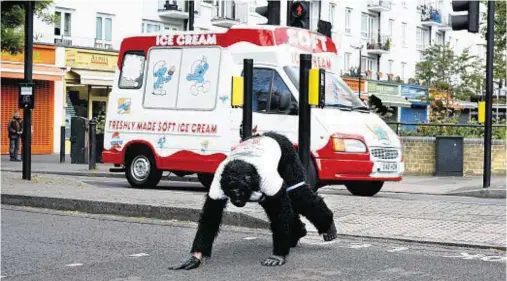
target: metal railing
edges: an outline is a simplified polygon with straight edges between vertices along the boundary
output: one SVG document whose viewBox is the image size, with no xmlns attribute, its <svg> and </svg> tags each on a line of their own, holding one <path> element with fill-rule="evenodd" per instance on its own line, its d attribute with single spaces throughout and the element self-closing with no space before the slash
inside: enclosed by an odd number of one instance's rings
<svg viewBox="0 0 507 281">
<path fill-rule="evenodd" d="M 390 35 L 384 34 L 375 34 L 370 38 L 368 40 L 366 46 L 367 50 L 381 49 L 382 50 L 389 51 L 392 45 L 392 40 Z"/>
<path fill-rule="evenodd" d="M 392 3 L 392 1 L 388 0 L 369 0 L 368 3 L 368 7 L 382 7 L 386 8 L 391 9 Z"/>
<path fill-rule="evenodd" d="M 395 131 L 397 135 L 402 136 L 426 136 L 449 135 L 456 135 L 461 133 L 456 129 L 463 128 L 467 128 L 471 129 L 470 133 L 474 135 L 479 135 L 481 138 L 484 130 L 484 124 L 464 124 L 442 123 L 416 123 L 394 122 L 387 121 L 386 123 Z M 439 129 L 432 133 L 430 132 L 420 132 L 419 130 L 424 127 L 436 127 Z M 501 125 L 492 125 L 493 131 L 502 129 L 506 130 L 507 127 L 505 123 Z"/>
</svg>

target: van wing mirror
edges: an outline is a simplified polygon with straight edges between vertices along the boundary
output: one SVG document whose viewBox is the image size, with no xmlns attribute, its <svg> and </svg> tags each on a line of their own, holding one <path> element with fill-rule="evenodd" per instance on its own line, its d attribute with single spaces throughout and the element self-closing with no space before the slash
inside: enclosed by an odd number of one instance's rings
<svg viewBox="0 0 507 281">
<path fill-rule="evenodd" d="M 279 111 L 284 112 L 288 110 L 290 106 L 291 98 L 291 94 L 287 92 L 283 92 L 280 94 L 279 105 Z"/>
<path fill-rule="evenodd" d="M 231 106 L 234 107 L 239 107 L 243 106 L 244 102 L 244 96 L 243 87 L 244 89 L 243 81 L 243 77 L 239 76 L 233 76 L 232 78 L 231 91 Z"/>
<path fill-rule="evenodd" d="M 308 95 L 309 93 L 308 101 L 310 105 L 314 105 L 323 108 L 325 105 L 325 70 L 323 69 L 314 68 L 309 70 L 309 80 Z"/>
</svg>

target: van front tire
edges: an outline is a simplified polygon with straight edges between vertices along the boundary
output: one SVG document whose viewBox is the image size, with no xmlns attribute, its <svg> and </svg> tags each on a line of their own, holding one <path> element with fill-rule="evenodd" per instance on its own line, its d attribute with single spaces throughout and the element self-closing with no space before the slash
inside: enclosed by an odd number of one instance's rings
<svg viewBox="0 0 507 281">
<path fill-rule="evenodd" d="M 125 173 L 128 181 L 131 186 L 135 188 L 152 188 L 157 186 L 161 179 L 163 171 L 157 169 L 156 164 L 154 158 L 152 154 L 148 152 L 143 152 L 128 158 L 126 165 Z"/>
<path fill-rule="evenodd" d="M 360 182 L 352 182 L 345 184 L 346 187 L 348 191 L 354 195 L 359 196 L 373 196 L 377 194 L 381 189 L 383 186 L 384 182 L 382 181 L 362 181 Z"/>
</svg>

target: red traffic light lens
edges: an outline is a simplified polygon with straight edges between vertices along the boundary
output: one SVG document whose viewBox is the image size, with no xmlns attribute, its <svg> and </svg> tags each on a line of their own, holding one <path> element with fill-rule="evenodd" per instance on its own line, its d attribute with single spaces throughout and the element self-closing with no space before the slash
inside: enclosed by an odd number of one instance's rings
<svg viewBox="0 0 507 281">
<path fill-rule="evenodd" d="M 293 17 L 298 18 L 305 16 L 306 10 L 304 4 L 300 2 L 293 2 L 293 3 L 291 6 L 291 13 Z"/>
</svg>

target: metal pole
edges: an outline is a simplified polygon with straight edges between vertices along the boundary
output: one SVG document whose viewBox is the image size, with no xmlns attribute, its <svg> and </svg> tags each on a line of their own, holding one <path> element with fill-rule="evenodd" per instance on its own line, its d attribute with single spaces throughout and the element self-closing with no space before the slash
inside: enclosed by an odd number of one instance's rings
<svg viewBox="0 0 507 281">
<path fill-rule="evenodd" d="M 243 131 L 242 140 L 252 135 L 252 108 L 253 86 L 253 59 L 244 59 L 244 70 L 243 68 L 244 76 L 244 94 L 243 117 Z"/>
<path fill-rule="evenodd" d="M 494 1 L 488 1 L 487 36 L 487 59 L 486 66 L 487 64 L 486 75 L 486 118 L 485 122 L 484 145 L 484 155 L 483 188 L 487 188 L 490 187 L 491 173 L 491 155 L 492 133 L 492 106 L 493 84 L 493 65 L 494 45 L 493 47 L 494 39 Z"/>
<path fill-rule="evenodd" d="M 25 8 L 25 31 L 24 66 L 24 77 L 25 83 L 32 84 L 33 52 L 33 11 L 35 2 L 27 0 Z M 24 108 L 23 131 L 23 152 L 22 159 L 23 163 L 22 167 L 23 179 L 27 180 L 31 180 L 31 134 L 32 122 L 31 109 L 27 107 Z M 35 99 L 35 86 L 34 84 L 32 98 Z"/>
<path fill-rule="evenodd" d="M 96 123 L 95 118 L 92 118 L 89 123 L 89 149 L 90 147 L 89 154 L 89 162 L 88 160 L 89 166 L 89 170 L 91 170 L 95 169 L 96 163 Z"/>
<path fill-rule="evenodd" d="M 362 67 L 361 63 L 362 51 L 362 46 L 360 50 L 359 48 L 359 72 L 358 70 L 359 76 L 359 91 L 358 89 L 359 95 L 359 99 L 361 99 L 361 78 L 362 74 L 360 73 L 362 73 L 361 68 Z"/>
<path fill-rule="evenodd" d="M 194 2 L 195 1 L 191 0 L 188 3 L 189 15 L 188 26 L 188 30 L 193 31 L 194 29 Z"/>
<path fill-rule="evenodd" d="M 65 161 L 65 134 L 66 128 L 65 126 L 61 126 L 61 130 L 60 135 L 61 133 L 60 142 L 60 163 L 64 163 Z"/>
<path fill-rule="evenodd" d="M 311 67 L 312 63 L 312 54 L 300 54 L 300 63 L 299 96 L 299 121 L 298 144 L 298 150 L 301 161 L 307 172 L 308 171 L 310 158 L 310 146 L 311 124 L 311 109 L 309 103 L 308 97 L 309 81 L 309 71 Z"/>
</svg>

